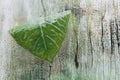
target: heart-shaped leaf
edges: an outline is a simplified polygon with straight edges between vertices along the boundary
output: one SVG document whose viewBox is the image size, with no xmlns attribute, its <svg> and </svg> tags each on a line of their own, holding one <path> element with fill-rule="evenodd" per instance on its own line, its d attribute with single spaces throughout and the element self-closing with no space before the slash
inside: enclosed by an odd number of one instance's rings
<svg viewBox="0 0 120 80">
<path fill-rule="evenodd" d="M 46 60 L 50 62 L 53 61 L 54 58 L 62 43 L 62 42 L 64 39 L 66 32 L 69 20 L 71 13 L 70 11 L 63 11 L 65 12 L 58 13 L 52 16 L 49 16 L 44 18 L 40 18 L 24 24 L 18 25 L 11 29 L 10 32 L 13 37 L 19 45 L 20 45 L 31 52 L 34 55 L 42 59 Z"/>
</svg>

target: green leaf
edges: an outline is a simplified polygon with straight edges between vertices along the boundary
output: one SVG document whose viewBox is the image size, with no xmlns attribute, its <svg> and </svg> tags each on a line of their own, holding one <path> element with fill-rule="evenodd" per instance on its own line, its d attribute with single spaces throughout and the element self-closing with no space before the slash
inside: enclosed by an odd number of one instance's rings
<svg viewBox="0 0 120 80">
<path fill-rule="evenodd" d="M 54 58 L 57 53 L 57 52 L 61 46 L 62 43 L 64 39 L 66 33 L 69 20 L 71 13 L 70 11 L 63 11 L 65 12 L 58 13 L 52 16 L 49 16 L 44 18 L 40 18 L 24 24 L 22 24 L 18 26 L 18 25 L 14 27 L 10 30 L 10 33 L 14 39 L 15 39 L 17 43 L 23 47 L 28 50 L 34 55 L 42 59 L 46 60 L 50 62 L 53 61 Z"/>
</svg>

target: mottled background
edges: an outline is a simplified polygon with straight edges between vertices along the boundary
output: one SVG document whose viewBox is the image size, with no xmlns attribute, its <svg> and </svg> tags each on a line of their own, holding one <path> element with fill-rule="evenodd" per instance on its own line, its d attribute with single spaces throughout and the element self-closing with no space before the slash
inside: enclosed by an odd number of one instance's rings
<svg viewBox="0 0 120 80">
<path fill-rule="evenodd" d="M 49 80 L 49 76 L 52 80 L 68 80 L 81 80 L 120 80 L 120 46 L 120 0 L 43 0 L 43 2 L 40 0 L 0 0 L 0 80 Z M 26 21 L 29 21 L 42 16 L 42 17 L 46 15 L 54 15 L 55 13 L 64 11 L 66 10 L 70 10 L 72 11 L 76 18 L 76 22 L 77 26 L 73 27 L 69 27 L 73 25 L 72 24 L 72 23 L 69 24 L 68 33 L 67 31 L 66 37 L 62 45 L 62 46 L 54 60 L 53 63 L 49 63 L 45 61 L 39 59 L 32 55 L 26 50 L 17 44 L 13 38 L 10 35 L 8 31 L 11 28 L 15 25 L 23 23 Z M 74 55 L 76 48 L 76 42 L 78 39 L 78 57 L 79 67 L 77 70 L 75 67 L 74 59 Z M 74 29 L 76 29 L 77 35 L 77 39 L 75 39 Z M 64 77 L 66 79 L 61 79 Z"/>
</svg>

